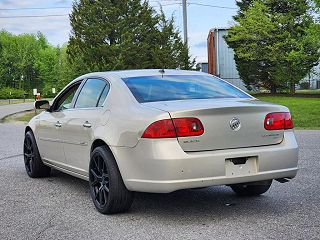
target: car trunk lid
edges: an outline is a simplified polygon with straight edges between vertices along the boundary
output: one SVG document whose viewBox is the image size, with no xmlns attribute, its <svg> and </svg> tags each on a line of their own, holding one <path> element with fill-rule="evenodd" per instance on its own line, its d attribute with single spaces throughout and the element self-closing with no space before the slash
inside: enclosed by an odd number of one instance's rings
<svg viewBox="0 0 320 240">
<path fill-rule="evenodd" d="M 284 130 L 267 131 L 264 127 L 264 120 L 266 115 L 271 112 L 279 112 L 288 111 L 286 107 L 263 102 L 253 99 L 229 99 L 213 100 L 207 99 L 205 100 L 191 100 L 171 101 L 143 103 L 143 105 L 169 112 L 172 118 L 182 118 L 191 117 L 198 118 L 202 123 L 204 127 L 204 132 L 201 136 L 185 137 L 179 137 L 178 140 L 180 145 L 184 151 L 201 151 L 218 150 L 272 145 L 280 143 L 283 138 Z"/>
</svg>

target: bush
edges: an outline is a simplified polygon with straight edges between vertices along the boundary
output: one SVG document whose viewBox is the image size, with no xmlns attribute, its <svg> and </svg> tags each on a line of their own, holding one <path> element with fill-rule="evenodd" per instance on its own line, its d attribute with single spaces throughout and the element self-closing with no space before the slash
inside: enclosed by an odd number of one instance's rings
<svg viewBox="0 0 320 240">
<path fill-rule="evenodd" d="M 24 94 L 25 94 L 24 90 L 23 90 L 7 87 L 3 88 L 0 88 L 0 99 L 20 99 L 24 98 Z M 11 96 L 10 94 L 11 92 Z"/>
</svg>

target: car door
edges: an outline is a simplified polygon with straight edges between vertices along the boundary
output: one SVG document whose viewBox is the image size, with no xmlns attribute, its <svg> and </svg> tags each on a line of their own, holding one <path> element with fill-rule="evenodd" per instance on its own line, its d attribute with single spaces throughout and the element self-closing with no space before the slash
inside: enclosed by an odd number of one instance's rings
<svg viewBox="0 0 320 240">
<path fill-rule="evenodd" d="M 48 162 L 55 165 L 59 167 L 65 167 L 65 157 L 63 147 L 62 134 L 62 130 L 61 128 L 65 120 L 65 113 L 68 109 L 72 108 L 72 103 L 79 87 L 81 83 L 81 80 L 71 85 L 66 89 L 57 97 L 52 106 L 50 110 L 40 114 L 40 118 L 36 133 L 37 139 L 37 144 L 43 161 Z"/>
<path fill-rule="evenodd" d="M 110 85 L 106 80 L 98 78 L 91 78 L 87 79 L 75 101 L 74 108 L 66 112 L 64 117 L 65 121 L 62 127 L 62 137 L 63 143 L 67 166 L 67 169 L 83 176 L 88 176 L 88 172 L 90 157 L 90 151 L 92 143 L 94 139 L 94 129 L 108 117 L 108 110 L 102 107 L 109 91 Z"/>
</svg>

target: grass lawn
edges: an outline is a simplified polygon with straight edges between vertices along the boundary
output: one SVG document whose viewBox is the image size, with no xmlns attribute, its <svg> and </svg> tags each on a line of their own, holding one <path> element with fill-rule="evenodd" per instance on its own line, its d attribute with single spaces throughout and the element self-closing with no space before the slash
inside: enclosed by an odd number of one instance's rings
<svg viewBox="0 0 320 240">
<path fill-rule="evenodd" d="M 8 116 L 3 119 L 2 122 L 10 123 L 24 123 L 24 124 L 30 121 L 34 116 L 39 114 L 42 110 L 37 110 L 36 112 L 33 110 L 28 110 L 30 111 L 21 112 L 14 114 Z"/>
<path fill-rule="evenodd" d="M 30 111 L 29 111 L 24 114 L 20 114 L 22 115 L 16 117 L 16 121 L 27 122 L 28 122 L 36 115 L 34 110 Z"/>
<path fill-rule="evenodd" d="M 270 102 L 278 104 L 283 105 L 289 108 L 293 118 L 294 124 L 296 129 L 320 129 L 320 98 L 310 98 L 292 97 L 268 96 L 258 97 L 262 101 Z"/>
<path fill-rule="evenodd" d="M 296 93 L 305 94 L 320 94 L 320 89 L 312 89 L 308 90 L 296 90 Z"/>
<path fill-rule="evenodd" d="M 26 102 L 33 102 L 36 100 L 32 99 L 26 99 L 25 101 L 22 99 L 18 99 L 20 100 L 12 100 L 11 99 L 10 104 L 18 104 Z M 0 105 L 7 105 L 9 104 L 9 100 L 1 100 L 0 103 Z"/>
</svg>

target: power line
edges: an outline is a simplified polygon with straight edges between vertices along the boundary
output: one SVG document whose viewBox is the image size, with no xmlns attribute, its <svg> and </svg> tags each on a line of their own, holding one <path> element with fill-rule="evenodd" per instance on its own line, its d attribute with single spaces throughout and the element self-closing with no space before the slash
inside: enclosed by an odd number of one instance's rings
<svg viewBox="0 0 320 240">
<path fill-rule="evenodd" d="M 0 11 L 11 11 L 30 10 L 42 10 L 61 9 L 70 9 L 73 7 L 63 6 L 59 6 L 55 7 L 34 7 L 16 8 L 0 8 Z M 181 5 L 181 2 L 178 0 L 150 0 L 149 3 L 158 3 L 162 6 L 179 5 Z M 191 2 L 187 2 L 188 5 L 196 5 L 201 6 L 214 8 L 231 9 L 236 9 L 238 8 L 224 6 L 218 5 L 205 4 L 201 3 Z"/>
<path fill-rule="evenodd" d="M 230 7 L 216 5 L 212 5 L 199 3 L 190 2 L 187 4 L 191 5 L 195 5 L 208 7 L 215 8 L 230 9 L 236 9 L 238 8 Z"/>
<path fill-rule="evenodd" d="M 16 8 L 0 8 L 0 11 L 12 11 L 29 10 L 43 10 L 60 9 L 70 9 L 73 7 L 65 6 L 59 6 L 55 7 L 34 7 Z M 177 4 L 181 1 L 177 0 L 162 0 L 164 1 L 156 0 L 152 0 L 148 2 L 154 3 L 158 3 L 163 6 L 165 6 Z M 165 3 L 162 3 L 163 2 Z"/>
<path fill-rule="evenodd" d="M 149 6 L 154 7 L 163 6 L 161 7 L 176 5 L 180 5 L 182 4 L 177 2 L 173 3 L 165 3 L 163 4 L 159 2 L 158 1 L 159 5 L 155 6 L 157 5 L 151 5 Z"/>
<path fill-rule="evenodd" d="M 40 10 L 61 9 L 71 9 L 71 7 L 61 6 L 63 7 L 40 7 L 20 8 L 4 8 L 0 9 L 0 11 L 16 11 L 25 10 Z M 57 17 L 61 17 L 68 16 L 68 14 L 50 14 L 46 15 L 26 15 L 18 16 L 20 15 L 12 16 L 0 16 L 0 18 L 36 18 Z M 160 6 L 165 7 L 165 6 L 180 5 L 181 7 L 182 3 L 178 0 L 162 0 L 164 1 L 156 0 L 152 0 L 148 2 L 156 3 L 156 2 L 160 4 Z M 193 5 L 207 7 L 225 9 L 231 9 L 233 10 L 238 8 L 224 6 L 218 5 L 214 5 L 199 3 L 191 2 L 187 2 L 187 5 Z M 159 7 L 157 6 L 151 6 L 154 7 Z M 160 3 L 162 2 L 167 2 L 165 3 Z"/>
<path fill-rule="evenodd" d="M 27 7 L 25 8 L 0 8 L 0 11 L 13 11 L 28 10 L 43 10 L 58 9 L 71 9 L 71 7 Z"/>
<path fill-rule="evenodd" d="M 0 18 L 34 18 L 49 17 L 55 17 L 70 16 L 67 14 L 55 14 L 51 15 L 31 15 L 15 16 L 0 16 Z"/>
</svg>

